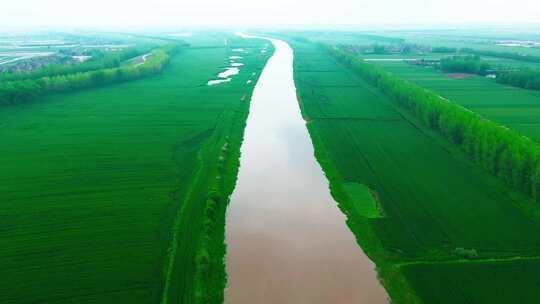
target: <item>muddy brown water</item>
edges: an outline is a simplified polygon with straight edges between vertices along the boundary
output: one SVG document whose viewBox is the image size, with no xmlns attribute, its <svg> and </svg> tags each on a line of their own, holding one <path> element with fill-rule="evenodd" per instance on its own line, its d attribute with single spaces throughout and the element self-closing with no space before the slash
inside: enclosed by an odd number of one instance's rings
<svg viewBox="0 0 540 304">
<path fill-rule="evenodd" d="M 275 47 L 275 52 L 264 69 L 254 91 L 244 139 L 238 181 L 227 212 L 226 231 L 227 250 L 226 265 L 228 276 L 228 285 L 225 291 L 225 303 L 237 304 L 250 303 L 387 303 L 387 295 L 378 280 L 374 265 L 358 246 L 352 233 L 346 225 L 345 218 L 330 195 L 328 182 L 315 158 L 312 144 L 298 105 L 293 77 L 293 54 L 291 48 L 283 41 L 271 40 Z"/>
</svg>

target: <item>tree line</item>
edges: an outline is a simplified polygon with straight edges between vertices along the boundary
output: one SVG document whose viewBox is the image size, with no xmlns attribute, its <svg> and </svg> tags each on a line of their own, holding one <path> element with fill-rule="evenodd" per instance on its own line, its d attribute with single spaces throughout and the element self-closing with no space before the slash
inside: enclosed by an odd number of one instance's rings
<svg viewBox="0 0 540 304">
<path fill-rule="evenodd" d="M 411 112 L 426 126 L 437 131 L 450 141 L 460 147 L 472 161 L 483 167 L 486 171 L 502 180 L 511 186 L 532 197 L 537 201 L 540 201 L 540 145 L 528 138 L 520 135 L 516 132 L 494 122 L 483 118 L 479 115 L 441 97 L 413 83 L 392 74 L 355 56 L 325 44 L 320 45 L 324 49 L 341 63 L 354 71 L 369 83 L 379 88 L 398 104 Z"/>
<path fill-rule="evenodd" d="M 497 75 L 496 81 L 500 83 L 522 88 L 534 90 L 540 90 L 540 71 L 531 69 L 523 69 L 519 70 L 511 71 L 506 71 L 502 72 Z"/>
<path fill-rule="evenodd" d="M 487 50 L 479 50 L 468 48 L 461 48 L 459 51 L 463 53 L 473 54 L 474 55 L 494 57 L 510 59 L 522 61 L 540 63 L 540 56 L 531 55 L 523 54 L 512 52 L 503 52 Z"/>
<path fill-rule="evenodd" d="M 122 66 L 69 74 L 63 75 L 47 76 L 35 79 L 28 79 L 0 82 L 0 105 L 18 104 L 30 101 L 35 99 L 39 96 L 50 93 L 68 91 L 127 81 L 140 78 L 159 73 L 168 62 L 171 55 L 178 50 L 178 45 L 169 45 L 153 50 L 144 63 L 136 66 L 132 65 Z"/>
<path fill-rule="evenodd" d="M 431 51 L 433 52 L 431 53 L 455 53 L 457 52 L 457 48 L 451 47 L 432 47 Z"/>
<path fill-rule="evenodd" d="M 126 60 L 136 57 L 150 51 L 149 47 L 144 48 L 130 48 L 116 52 L 105 52 L 100 50 L 96 50 L 90 53 L 92 58 L 85 62 L 78 64 L 73 64 L 69 65 L 63 64 L 51 64 L 35 70 L 27 72 L 20 72 L 16 73 L 8 72 L 0 73 L 0 81 L 10 81 L 28 79 L 35 79 L 45 77 L 51 77 L 61 75 L 73 74 L 102 69 L 118 67 Z"/>
</svg>

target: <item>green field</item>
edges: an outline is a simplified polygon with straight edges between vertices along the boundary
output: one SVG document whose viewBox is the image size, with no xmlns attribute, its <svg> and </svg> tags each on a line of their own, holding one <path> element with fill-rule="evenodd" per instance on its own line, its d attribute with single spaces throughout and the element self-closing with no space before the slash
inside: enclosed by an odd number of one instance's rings
<svg viewBox="0 0 540 304">
<path fill-rule="evenodd" d="M 417 288 L 416 276 L 425 275 L 429 281 L 429 271 L 435 271 L 440 263 L 472 258 L 476 261 L 540 255 L 540 222 L 537 217 L 538 207 L 532 202 L 509 189 L 484 173 L 438 135 L 421 127 L 413 118 L 398 108 L 377 89 L 367 84 L 352 72 L 341 66 L 314 44 L 290 40 L 295 53 L 295 80 L 303 114 L 315 146 L 317 157 L 330 181 L 332 193 L 348 217 L 348 223 L 362 247 L 375 262 L 386 288 L 396 303 L 422 302 L 427 303 L 495 303 L 491 302 L 467 302 L 454 295 L 461 286 L 438 284 L 439 301 L 433 302 L 424 289 Z M 383 210 L 383 217 L 366 216 L 365 211 L 357 206 L 357 199 L 352 199 L 348 188 L 351 183 L 366 185 L 375 193 Z M 480 299 L 490 299 L 491 286 L 504 285 L 512 277 L 509 268 L 502 267 L 492 270 L 496 273 L 491 284 L 472 280 L 463 288 L 474 289 Z M 540 279 L 536 278 L 534 267 L 523 267 L 521 274 L 533 280 L 531 284 L 513 285 L 512 294 L 532 294 L 530 303 L 540 301 L 540 295 L 532 288 L 540 283 Z M 465 271 L 451 270 L 438 274 L 442 279 L 458 282 Z M 415 261 L 432 262 L 433 270 L 428 270 L 416 265 Z M 467 256 L 462 252 L 475 250 L 475 256 Z M 400 270 L 406 264 L 408 271 Z M 506 303 L 502 297 L 498 303 Z"/>
<path fill-rule="evenodd" d="M 5 174 L 0 177 L 0 216 L 2 223 L 0 230 L 0 275 L 3 279 L 0 289 L 0 303 L 157 303 L 167 299 L 169 303 L 189 303 L 193 301 L 194 259 L 201 235 L 205 201 L 210 187 L 216 188 L 228 197 L 234 183 L 240 142 L 253 86 L 269 55 L 258 52 L 268 43 L 258 40 L 246 40 L 223 34 L 200 34 L 190 39 L 191 46 L 176 54 L 161 75 L 126 83 L 77 92 L 47 96 L 29 104 L 1 107 L 0 112 L 0 166 Z M 244 47 L 241 72 L 228 83 L 212 86 L 205 85 L 227 66 L 233 48 Z M 224 155 L 222 147 L 226 141 L 230 151 Z M 164 285 L 172 286 L 164 293 Z"/>
<path fill-rule="evenodd" d="M 484 77 L 471 75 L 463 79 L 453 79 L 438 70 L 412 65 L 402 62 L 375 62 L 387 70 L 397 75 L 420 85 L 485 117 L 512 128 L 536 141 L 540 141 L 540 92 L 522 89 L 499 84 L 490 79 Z"/>
<path fill-rule="evenodd" d="M 411 280 L 411 284 L 423 298 L 425 303 L 536 303 L 538 298 L 538 291 L 540 284 L 537 274 L 540 269 L 540 259 L 515 259 L 495 261 L 459 261 L 444 263 L 422 263 L 403 266 L 403 270 Z M 478 292 L 479 286 L 484 290 L 489 290 L 489 292 Z"/>
</svg>

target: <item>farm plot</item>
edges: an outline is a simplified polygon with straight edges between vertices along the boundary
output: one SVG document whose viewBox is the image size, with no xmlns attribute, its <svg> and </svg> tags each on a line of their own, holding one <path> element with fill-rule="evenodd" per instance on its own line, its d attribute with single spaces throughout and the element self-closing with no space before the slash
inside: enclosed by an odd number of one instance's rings
<svg viewBox="0 0 540 304">
<path fill-rule="evenodd" d="M 418 84 L 485 117 L 512 128 L 520 133 L 540 142 L 540 92 L 511 87 L 499 84 L 490 79 L 483 77 L 471 75 L 461 79 L 452 78 L 445 74 L 431 68 L 425 68 L 397 62 L 376 62 L 381 66 L 393 73 Z"/>
<path fill-rule="evenodd" d="M 517 205 L 524 203 L 533 204 L 475 168 L 435 134 L 420 127 L 381 93 L 335 62 L 312 43 L 291 42 L 295 53 L 295 80 L 303 113 L 315 146 L 317 157 L 329 178 L 333 194 L 348 217 L 348 222 L 363 248 L 377 265 L 388 292 L 396 301 L 411 302 L 410 291 L 396 276 L 394 266 L 413 261 L 442 261 L 463 259 L 463 252 L 476 252 L 476 258 L 493 258 L 523 256 L 537 256 L 540 252 L 539 222 L 523 212 Z M 349 183 L 367 185 L 375 195 L 384 213 L 381 217 L 363 217 L 346 194 Z M 309 71 L 314 62 L 325 62 L 326 71 Z M 497 270 L 499 279 L 505 280 L 507 273 L 503 267 Z M 490 291 L 476 282 L 479 295 Z M 452 279 L 458 281 L 460 272 L 452 272 Z M 424 300 L 424 294 L 418 292 L 418 296 Z M 519 293 L 522 289 L 516 288 L 514 292 Z M 407 272 L 402 273 L 410 280 Z M 447 287 L 441 283 L 441 290 Z M 458 297 L 454 303 L 460 303 Z"/>
<path fill-rule="evenodd" d="M 404 271 L 410 279 L 412 285 L 427 303 L 532 303 L 537 302 L 540 285 L 540 280 L 537 275 L 540 270 L 540 259 L 517 259 L 494 261 L 459 261 L 444 263 L 422 263 L 406 265 L 402 267 Z"/>
<path fill-rule="evenodd" d="M 0 277 L 7 279 L 0 286 L 0 303 L 158 303 L 164 298 L 165 271 L 173 273 L 175 280 L 168 280 L 177 302 L 189 303 L 193 296 L 188 284 L 193 280 L 194 258 L 201 232 L 204 210 L 201 203 L 206 197 L 209 183 L 216 180 L 215 171 L 223 138 L 229 138 L 231 157 L 238 150 L 253 84 L 270 54 L 263 56 L 254 51 L 244 55 L 242 71 L 230 82 L 211 88 L 205 83 L 228 64 L 231 48 L 222 44 L 225 35 L 212 35 L 206 40 L 215 47 L 199 48 L 196 42 L 171 59 L 170 64 L 161 75 L 142 80 L 73 93 L 49 96 L 30 104 L 3 107 L 0 111 L 0 166 L 4 174 L 0 177 L 0 241 Z M 172 268 L 167 268 L 175 220 L 177 224 L 177 251 Z M 234 47 L 240 46 L 257 50 L 263 46 L 263 41 L 232 39 Z M 224 172 L 223 181 L 229 183 L 235 178 L 233 170 Z M 237 164 L 232 159 L 226 163 Z"/>
</svg>

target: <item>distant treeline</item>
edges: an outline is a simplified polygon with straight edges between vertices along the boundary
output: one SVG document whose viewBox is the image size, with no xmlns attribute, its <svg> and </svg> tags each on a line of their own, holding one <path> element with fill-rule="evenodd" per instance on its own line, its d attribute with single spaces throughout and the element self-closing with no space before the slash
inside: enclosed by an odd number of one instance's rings
<svg viewBox="0 0 540 304">
<path fill-rule="evenodd" d="M 469 48 L 461 48 L 459 51 L 463 53 L 473 54 L 474 55 L 494 57 L 523 61 L 530 62 L 540 63 L 540 56 L 521 54 L 513 52 L 503 52 L 487 50 L 477 50 Z"/>
<path fill-rule="evenodd" d="M 535 200 L 540 201 L 540 147 L 536 142 L 492 121 L 486 119 L 413 83 L 396 76 L 374 65 L 369 64 L 351 54 L 336 49 L 330 46 L 321 44 L 330 54 L 343 64 L 353 70 L 371 84 L 379 88 L 401 106 L 412 112 L 426 126 L 437 131 L 454 144 L 459 145 L 473 161 L 480 165 L 493 175 L 526 194 L 532 196 Z"/>
<path fill-rule="evenodd" d="M 92 58 L 85 62 L 78 64 L 73 64 L 69 65 L 63 64 L 52 64 L 29 72 L 9 73 L 11 72 L 0 73 L 0 81 L 8 81 L 28 79 L 35 79 L 45 77 L 50 77 L 85 72 L 102 69 L 118 67 L 126 60 L 130 59 L 148 52 L 151 48 L 147 47 L 148 48 L 130 48 L 116 52 L 106 52 L 98 50 L 91 52 Z"/>
<path fill-rule="evenodd" d="M 154 50 L 144 63 L 137 66 L 131 65 L 96 70 L 85 72 L 72 73 L 64 75 L 51 76 L 47 76 L 35 79 L 29 79 L 0 82 L 0 105 L 16 104 L 26 102 L 48 93 L 68 91 L 98 86 L 106 84 L 116 83 L 141 78 L 150 75 L 159 73 L 168 62 L 170 55 L 179 48 L 175 45 L 168 45 Z"/>
<path fill-rule="evenodd" d="M 432 47 L 432 50 L 430 50 L 434 53 L 453 53 L 457 52 L 457 48 L 449 47 Z"/>
<path fill-rule="evenodd" d="M 442 71 L 453 73 L 468 73 L 473 74 L 486 75 L 488 70 L 490 69 L 490 65 L 486 62 L 482 61 L 479 56 L 475 55 L 471 55 L 469 56 L 454 56 L 441 59 L 440 63 L 440 67 Z"/>
<path fill-rule="evenodd" d="M 520 70 L 512 71 L 507 71 L 499 73 L 496 80 L 500 83 L 532 90 L 540 90 L 540 70 L 524 69 Z"/>
<path fill-rule="evenodd" d="M 376 41 L 378 42 L 393 43 L 397 44 L 406 42 L 405 41 L 405 39 L 396 37 L 392 37 L 384 36 L 369 34 L 354 34 L 355 37 L 368 40 Z"/>
</svg>

